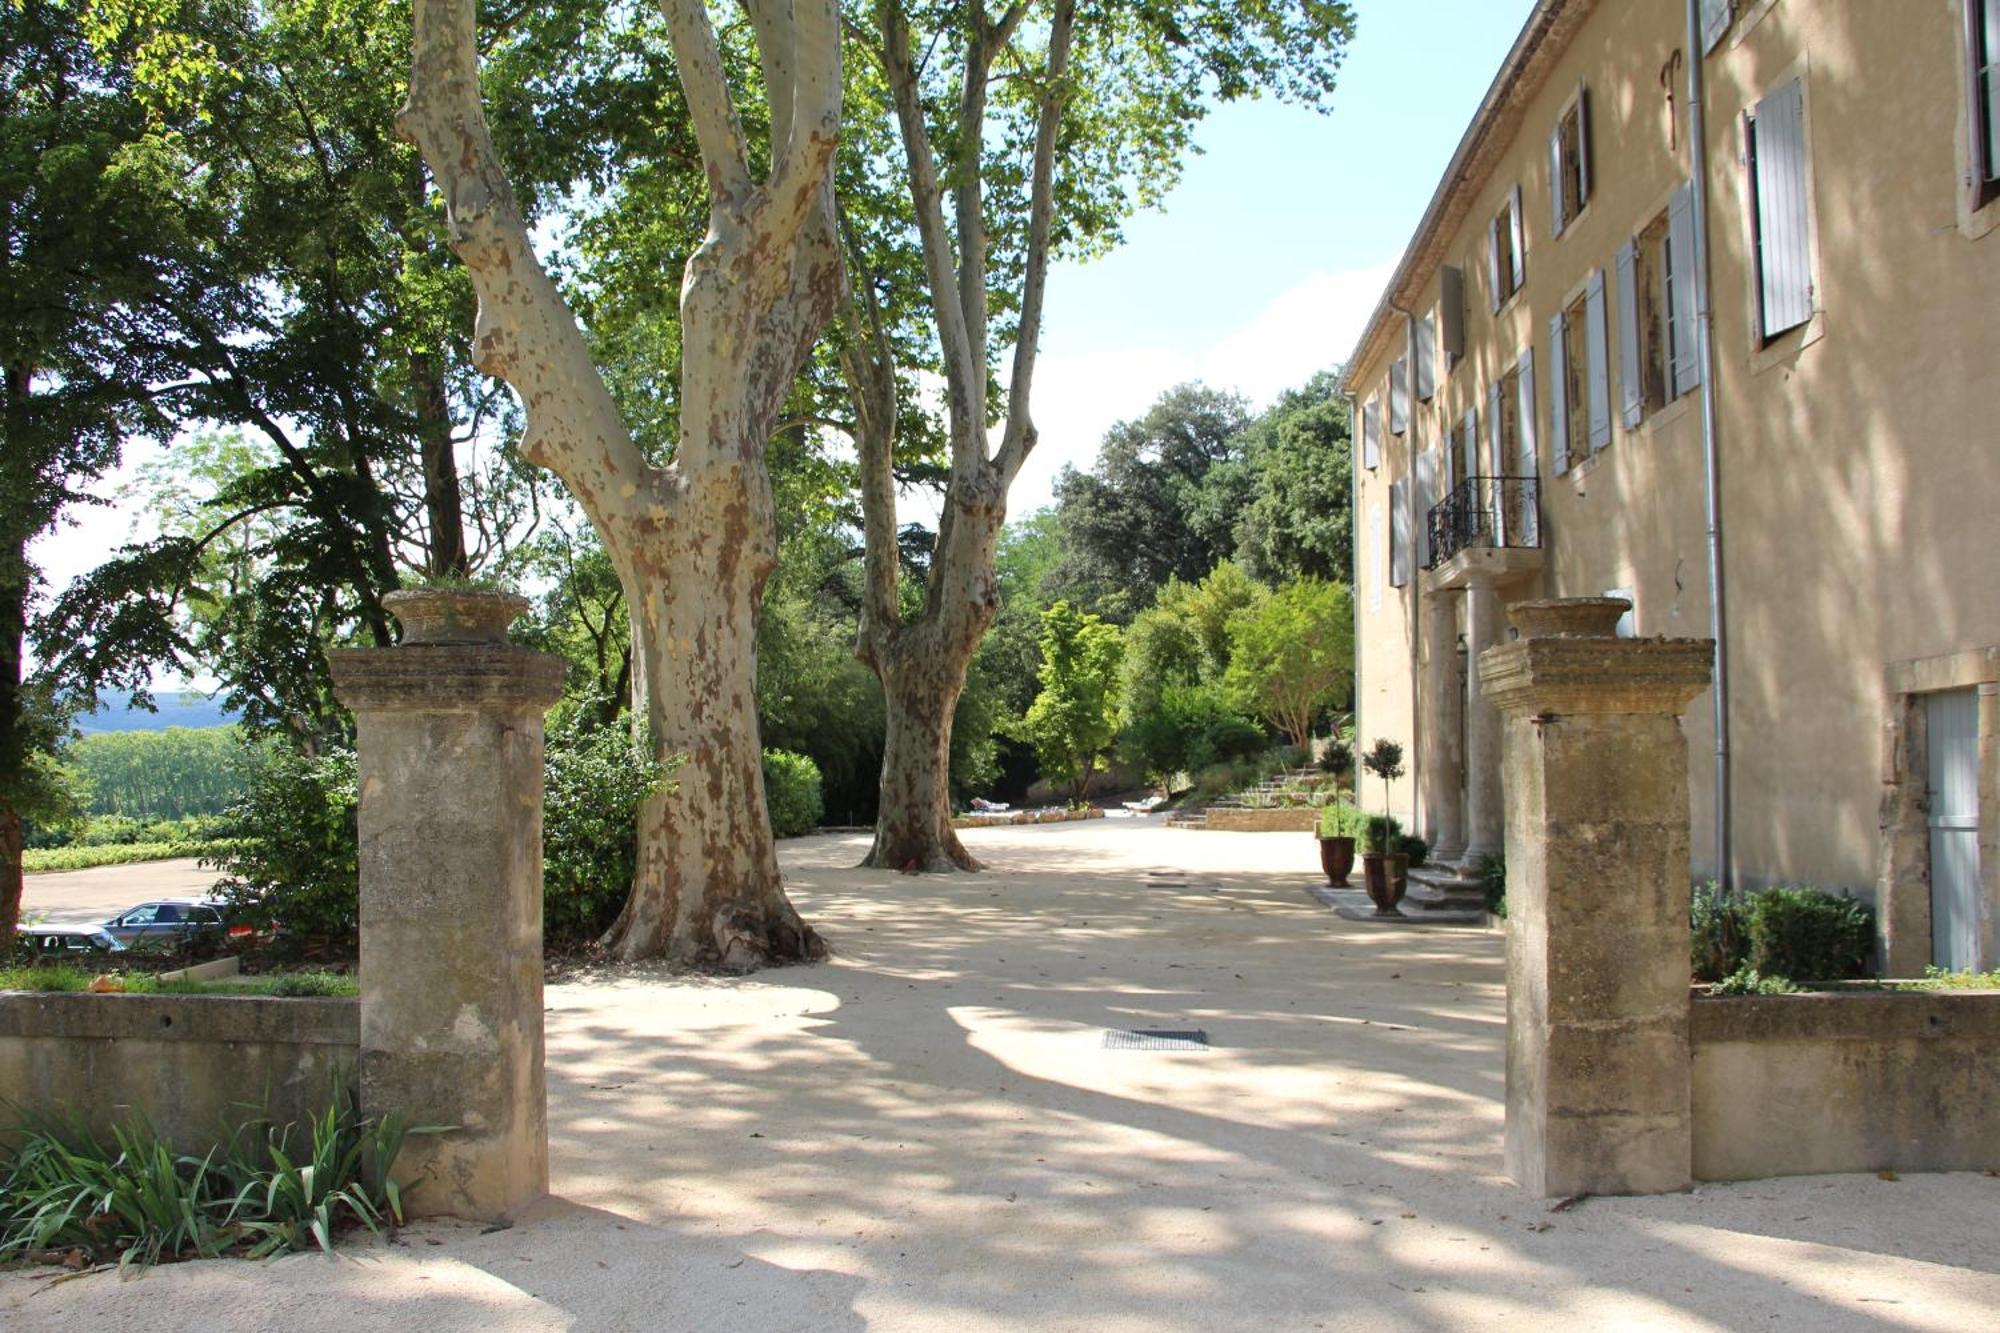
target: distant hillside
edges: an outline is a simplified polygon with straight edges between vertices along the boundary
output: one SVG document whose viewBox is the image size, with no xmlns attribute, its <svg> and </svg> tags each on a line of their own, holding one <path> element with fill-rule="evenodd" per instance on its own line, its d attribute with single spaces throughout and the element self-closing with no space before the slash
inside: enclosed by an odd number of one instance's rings
<svg viewBox="0 0 2000 1333">
<path fill-rule="evenodd" d="M 108 695 L 102 701 L 100 712 L 77 718 L 78 729 L 85 734 L 164 730 L 169 727 L 206 728 L 230 724 L 238 719 L 221 702 L 196 692 L 159 692 L 154 697 L 156 712 L 133 706 L 129 695 Z"/>
</svg>

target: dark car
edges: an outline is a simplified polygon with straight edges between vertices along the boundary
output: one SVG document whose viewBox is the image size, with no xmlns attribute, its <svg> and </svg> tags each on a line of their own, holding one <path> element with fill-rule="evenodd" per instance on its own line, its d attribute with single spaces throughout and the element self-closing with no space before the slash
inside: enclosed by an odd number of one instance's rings
<svg viewBox="0 0 2000 1333">
<path fill-rule="evenodd" d="M 225 925 L 220 904 L 196 899 L 163 899 L 141 903 L 106 921 L 102 928 L 127 949 L 171 952 L 203 946 L 212 947 L 224 937 Z"/>
<path fill-rule="evenodd" d="M 89 955 L 124 952 L 127 947 L 100 925 L 89 923 L 17 924 L 15 942 L 17 956 L 26 961 L 35 962 L 68 961 Z"/>
</svg>

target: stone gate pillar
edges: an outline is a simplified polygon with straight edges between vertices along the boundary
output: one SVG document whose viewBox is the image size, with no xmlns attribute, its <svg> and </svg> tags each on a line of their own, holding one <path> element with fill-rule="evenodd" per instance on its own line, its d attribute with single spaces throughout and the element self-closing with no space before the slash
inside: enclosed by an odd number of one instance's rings
<svg viewBox="0 0 2000 1333">
<path fill-rule="evenodd" d="M 1508 929 L 1505 1159 L 1509 1175 L 1535 1195 L 1640 1194 L 1678 1190 L 1691 1185 L 1689 893 L 1691 884 L 1686 742 L 1677 717 L 1709 683 L 1713 644 L 1710 640 L 1617 639 L 1614 625 L 1630 604 L 1622 599 L 1523 602 L 1510 611 L 1522 638 L 1484 653 L 1479 666 L 1484 688 L 1504 717 Z"/>
<path fill-rule="evenodd" d="M 398 1163 L 408 1212 L 496 1221 L 547 1192 L 548 1168 L 543 1030 L 541 857 L 544 711 L 561 695 L 563 660 L 506 643 L 505 629 L 529 604 L 510 594 L 456 590 L 391 592 L 382 601 L 405 627 L 400 647 L 330 652 L 336 696 L 356 713 L 359 778 L 361 1101 L 368 1114 L 395 1113 L 409 1125 L 449 1125 L 449 1132 L 410 1138 Z"/>
</svg>

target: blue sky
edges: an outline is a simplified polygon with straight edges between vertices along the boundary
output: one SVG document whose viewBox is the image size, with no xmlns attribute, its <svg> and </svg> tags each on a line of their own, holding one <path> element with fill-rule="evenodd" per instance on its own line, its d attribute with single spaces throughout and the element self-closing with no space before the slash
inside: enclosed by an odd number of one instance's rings
<svg viewBox="0 0 2000 1333">
<path fill-rule="evenodd" d="M 1046 502 L 1062 465 L 1089 466 L 1104 431 L 1115 421 L 1141 415 L 1164 388 L 1191 378 L 1242 392 L 1257 406 L 1347 355 L 1490 79 L 1532 8 L 1532 0 L 1357 0 L 1357 32 L 1327 115 L 1265 101 L 1222 108 L 1198 132 L 1201 148 L 1162 208 L 1131 219 L 1124 247 L 1089 265 L 1061 264 L 1051 272 L 1033 407 L 1041 443 L 1016 485 L 1009 512 L 1023 516 Z M 35 543 L 34 553 L 55 590 L 132 537 L 152 535 L 147 517 L 118 505 L 70 511 L 77 522 Z M 109 498 L 129 476 L 129 466 L 95 489 Z"/>
<path fill-rule="evenodd" d="M 1531 0 L 1357 0 L 1357 32 L 1327 115 L 1266 101 L 1222 108 L 1198 132 L 1202 149 L 1162 208 L 1132 220 L 1126 245 L 1100 261 L 1052 270 L 1033 410 L 1043 442 L 1017 485 L 1009 511 L 1023 515 L 1045 502 L 1062 463 L 1087 466 L 1104 431 L 1112 422 L 1141 414 L 1162 389 L 1189 378 L 1241 391 L 1257 405 L 1346 356 L 1483 94 L 1533 6 Z"/>
</svg>

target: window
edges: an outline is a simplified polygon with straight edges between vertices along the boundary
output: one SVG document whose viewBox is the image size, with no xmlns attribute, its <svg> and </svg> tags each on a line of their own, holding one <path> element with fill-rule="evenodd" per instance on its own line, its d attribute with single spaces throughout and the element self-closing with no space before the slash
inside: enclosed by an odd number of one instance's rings
<svg viewBox="0 0 2000 1333">
<path fill-rule="evenodd" d="M 1376 398 L 1372 397 L 1365 402 L 1362 418 L 1362 443 L 1364 468 L 1372 470 L 1380 465 L 1380 404 Z"/>
<path fill-rule="evenodd" d="M 1765 343 L 1811 320 L 1814 298 L 1810 253 L 1803 87 L 1796 79 L 1766 96 L 1745 118 L 1745 145 L 1751 180 L 1751 212 L 1758 322 Z"/>
<path fill-rule="evenodd" d="M 1506 204 L 1489 225 L 1488 248 L 1488 266 L 1491 309 L 1496 312 L 1525 282 L 1525 248 L 1521 209 L 1521 191 L 1517 184 L 1510 193 Z"/>
<path fill-rule="evenodd" d="M 1609 443 L 1611 435 L 1609 400 L 1608 346 L 1603 272 L 1593 271 L 1582 292 L 1569 306 L 1551 319 L 1552 471 L 1559 476 Z"/>
<path fill-rule="evenodd" d="M 1560 363 L 1564 377 L 1560 400 L 1563 407 L 1567 466 L 1574 466 L 1589 457 L 1588 383 L 1589 359 L 1587 340 L 1588 311 L 1586 298 L 1580 297 L 1562 315 L 1563 325 L 1559 335 L 1562 352 Z"/>
<path fill-rule="evenodd" d="M 1692 190 L 1684 184 L 1674 195 L 1667 210 L 1642 229 L 1617 255 L 1622 419 L 1629 429 L 1698 386 L 1703 366 L 1698 352 L 1693 281 Z"/>
<path fill-rule="evenodd" d="M 1551 235 L 1560 235 L 1585 209 L 1591 194 L 1591 156 L 1588 88 L 1580 87 L 1576 96 L 1563 111 L 1551 136 Z"/>
<path fill-rule="evenodd" d="M 1516 475 L 1515 464 L 1520 456 L 1520 369 L 1518 364 L 1505 370 L 1490 389 L 1488 415 L 1488 444 L 1492 474 L 1497 477 Z"/>
<path fill-rule="evenodd" d="M 1967 0 L 1966 19 L 1969 62 L 1971 174 L 1975 209 L 2000 197 L 2000 72 L 2000 0 Z"/>
<path fill-rule="evenodd" d="M 1447 454 L 1446 461 L 1448 486 L 1454 488 L 1467 478 L 1468 448 L 1465 423 L 1461 421 L 1450 426 L 1447 436 Z"/>
</svg>

